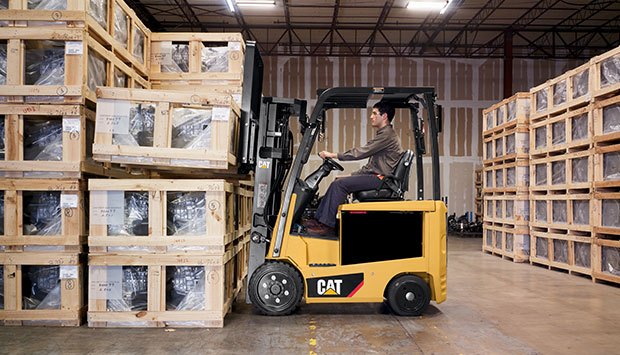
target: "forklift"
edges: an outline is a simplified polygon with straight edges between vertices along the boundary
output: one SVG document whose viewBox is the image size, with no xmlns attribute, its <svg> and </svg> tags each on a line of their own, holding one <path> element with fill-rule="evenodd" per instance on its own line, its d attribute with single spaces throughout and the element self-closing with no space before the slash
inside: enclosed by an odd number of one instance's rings
<svg viewBox="0 0 620 355">
<path fill-rule="evenodd" d="M 254 170 L 255 181 L 247 291 L 246 300 L 264 315 L 279 316 L 294 313 L 304 297 L 306 303 L 333 303 L 386 302 L 396 315 L 413 316 L 422 314 L 432 300 L 438 303 L 445 301 L 447 288 L 446 227 L 446 205 L 440 200 L 438 144 L 437 137 L 441 129 L 441 108 L 435 105 L 435 88 L 374 87 L 354 88 L 339 87 L 319 91 L 317 101 L 310 117 L 306 117 L 306 102 L 302 100 L 262 97 L 258 120 L 253 124 L 251 144 L 256 155 L 246 160 Z M 343 166 L 327 157 L 318 169 L 302 179 L 302 169 L 308 162 L 315 143 L 325 132 L 327 112 L 334 109 L 367 108 L 370 99 L 386 101 L 397 109 L 409 109 L 415 142 L 415 152 L 405 150 L 392 176 L 386 176 L 378 189 L 357 192 L 337 210 L 339 224 L 336 237 L 307 234 L 300 220 L 311 212 L 321 181 L 335 170 L 344 171 Z M 433 200 L 424 200 L 423 156 L 426 152 L 425 133 L 426 128 L 431 149 Z M 417 200 L 404 200 L 414 155 L 417 173 Z M 303 136 L 294 155 L 293 120 L 298 120 L 299 131 Z M 420 115 L 421 106 L 427 117 Z"/>
</svg>

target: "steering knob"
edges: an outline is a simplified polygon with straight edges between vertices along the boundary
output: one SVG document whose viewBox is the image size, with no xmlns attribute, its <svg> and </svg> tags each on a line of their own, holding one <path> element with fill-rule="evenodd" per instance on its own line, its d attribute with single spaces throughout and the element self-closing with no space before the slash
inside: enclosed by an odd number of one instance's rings
<svg viewBox="0 0 620 355">
<path fill-rule="evenodd" d="M 333 158 L 326 157 L 322 160 L 324 160 L 324 164 L 325 164 L 331 168 L 331 170 L 335 170 L 344 171 L 344 167 L 332 159 Z"/>
</svg>

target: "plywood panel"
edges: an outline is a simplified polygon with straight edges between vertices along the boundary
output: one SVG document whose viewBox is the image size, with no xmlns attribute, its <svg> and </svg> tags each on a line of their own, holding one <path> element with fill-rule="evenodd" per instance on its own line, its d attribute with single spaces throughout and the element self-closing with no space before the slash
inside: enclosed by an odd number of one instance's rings
<svg viewBox="0 0 620 355">
<path fill-rule="evenodd" d="M 501 67 L 500 60 L 494 59 L 490 59 L 482 62 L 482 63 L 479 67 L 478 96 L 478 100 L 495 100 L 499 101 L 501 98 L 501 94 L 503 90 Z"/>
<path fill-rule="evenodd" d="M 428 86 L 435 87 L 436 89 L 438 100 L 442 100 L 446 99 L 446 95 L 445 74 L 447 62 L 445 61 L 430 60 L 424 59 L 423 62 L 423 78 L 424 86 Z"/>
<path fill-rule="evenodd" d="M 460 62 L 456 60 L 451 60 L 451 78 L 452 84 L 450 87 L 450 98 L 453 100 L 473 100 L 473 88 L 474 84 L 473 79 L 473 65 L 469 63 Z"/>
</svg>

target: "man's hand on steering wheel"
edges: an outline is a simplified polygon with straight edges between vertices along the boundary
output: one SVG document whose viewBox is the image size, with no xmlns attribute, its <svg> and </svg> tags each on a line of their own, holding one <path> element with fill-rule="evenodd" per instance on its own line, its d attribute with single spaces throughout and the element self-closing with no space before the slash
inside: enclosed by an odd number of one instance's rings
<svg viewBox="0 0 620 355">
<path fill-rule="evenodd" d="M 331 158 L 337 158 L 337 154 L 326 151 L 321 151 L 319 154 L 320 157 L 323 158 L 325 164 L 333 170 L 335 170 L 344 171 L 344 167 L 343 167 L 338 163 Z"/>
</svg>

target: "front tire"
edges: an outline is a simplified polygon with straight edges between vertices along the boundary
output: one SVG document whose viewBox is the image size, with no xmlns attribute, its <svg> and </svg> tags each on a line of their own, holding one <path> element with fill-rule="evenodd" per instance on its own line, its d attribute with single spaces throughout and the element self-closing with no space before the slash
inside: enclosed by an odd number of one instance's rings
<svg viewBox="0 0 620 355">
<path fill-rule="evenodd" d="M 298 308 L 304 293 L 304 288 L 302 279 L 300 274 L 295 268 L 288 264 L 283 262 L 267 262 L 258 267 L 250 279 L 249 284 L 249 296 L 252 303 L 261 313 L 271 316 L 279 316 L 291 314 Z"/>
<path fill-rule="evenodd" d="M 424 280 L 417 276 L 413 275 L 402 275 L 393 280 L 389 285 L 387 291 L 387 300 L 390 307 L 397 315 L 404 316 L 420 316 L 430 303 L 431 293 L 429 286 Z"/>
</svg>

